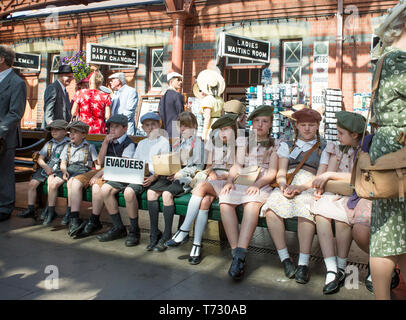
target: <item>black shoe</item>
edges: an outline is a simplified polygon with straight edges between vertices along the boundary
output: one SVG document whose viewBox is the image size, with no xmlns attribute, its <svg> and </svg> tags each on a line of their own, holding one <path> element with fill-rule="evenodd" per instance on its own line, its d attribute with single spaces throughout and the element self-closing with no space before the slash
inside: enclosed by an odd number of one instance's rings
<svg viewBox="0 0 406 320">
<path fill-rule="evenodd" d="M 24 218 L 31 218 L 35 220 L 36 220 L 37 217 L 35 209 L 33 210 L 32 210 L 28 208 L 26 210 L 18 214 L 17 213 L 17 217 Z"/>
<path fill-rule="evenodd" d="M 139 244 L 140 242 L 140 231 L 138 230 L 134 231 L 130 230 L 128 234 L 127 239 L 125 243 L 126 246 L 129 247 L 135 246 Z"/>
<path fill-rule="evenodd" d="M 105 242 L 112 241 L 118 239 L 123 238 L 127 236 L 127 231 L 125 227 L 119 228 L 113 226 L 113 227 L 106 232 L 102 234 L 97 236 L 97 239 L 101 242 Z"/>
<path fill-rule="evenodd" d="M 296 282 L 303 284 L 306 284 L 309 280 L 309 270 L 308 266 L 303 265 L 299 265 L 296 272 L 295 278 Z"/>
<path fill-rule="evenodd" d="M 339 291 L 340 287 L 340 276 L 339 272 L 329 271 L 327 271 L 327 275 L 329 273 L 333 273 L 335 276 L 334 280 L 333 280 L 325 285 L 323 288 L 323 294 L 331 294 Z M 345 273 L 344 276 L 345 278 Z"/>
<path fill-rule="evenodd" d="M 202 246 L 200 245 L 193 244 L 193 247 L 198 247 L 200 248 L 199 255 L 197 256 L 190 256 L 188 260 L 191 265 L 196 265 L 200 263 L 202 259 L 201 252 L 201 250 Z M 193 251 L 193 248 L 192 249 Z"/>
<path fill-rule="evenodd" d="M 242 260 L 236 256 L 234 256 L 230 267 L 228 272 L 229 276 L 235 280 L 241 280 L 244 274 L 245 263 L 245 259 L 243 260 Z"/>
<path fill-rule="evenodd" d="M 51 223 L 57 216 L 55 212 L 52 213 L 50 212 L 49 211 L 46 217 L 43 222 L 43 225 L 47 225 L 51 224 Z"/>
<path fill-rule="evenodd" d="M 282 262 L 284 269 L 284 270 L 286 277 L 290 279 L 294 277 L 296 273 L 297 270 L 294 264 L 289 257 Z"/>
<path fill-rule="evenodd" d="M 176 242 L 174 239 L 178 236 L 180 232 L 189 232 L 179 229 L 172 238 L 165 243 L 166 246 L 169 247 L 176 247 L 182 245 L 187 242 L 188 242 L 189 238 L 189 234 L 186 235 L 184 239 L 180 242 Z"/>
<path fill-rule="evenodd" d="M 46 219 L 46 215 L 47 216 L 49 211 L 48 211 L 49 209 L 47 205 L 42 211 L 40 217 L 39 215 L 39 220 L 42 221 Z"/>
<path fill-rule="evenodd" d="M 399 276 L 400 270 L 395 268 L 393 271 L 392 275 L 391 286 L 391 290 L 395 289 L 399 284 L 400 282 L 400 278 Z"/>
<path fill-rule="evenodd" d="M 162 238 L 158 241 L 158 242 L 153 249 L 153 250 L 157 252 L 161 252 L 165 251 L 168 247 L 165 244 L 166 240 Z"/>
<path fill-rule="evenodd" d="M 337 269 L 337 274 L 339 279 L 339 283 L 340 287 L 344 286 L 345 282 L 346 275 L 345 270 L 344 270 L 340 268 Z"/>
<path fill-rule="evenodd" d="M 0 222 L 2 222 L 8 220 L 11 216 L 11 214 L 4 213 L 0 213 Z"/>
<path fill-rule="evenodd" d="M 150 242 L 148 246 L 146 248 L 147 251 L 152 251 L 156 245 L 157 245 L 159 240 L 161 239 L 162 235 L 161 231 L 159 231 L 158 234 L 151 234 L 150 237 Z"/>
<path fill-rule="evenodd" d="M 373 287 L 372 281 L 368 279 L 371 274 L 370 269 L 369 263 L 367 267 L 368 269 L 368 273 L 365 280 L 365 285 L 368 291 L 370 291 L 372 293 L 374 292 Z"/>
<path fill-rule="evenodd" d="M 67 209 L 64 216 L 63 217 L 61 221 L 61 225 L 68 225 L 70 222 L 70 211 Z"/>
<path fill-rule="evenodd" d="M 71 222 L 70 220 L 68 235 L 72 237 L 73 237 L 78 233 L 85 227 L 86 224 L 87 223 L 79 218 L 71 218 Z"/>
<path fill-rule="evenodd" d="M 83 238 L 87 237 L 103 228 L 103 225 L 99 222 L 93 222 L 89 220 L 81 231 L 77 233 L 77 237 L 79 238 Z"/>
</svg>

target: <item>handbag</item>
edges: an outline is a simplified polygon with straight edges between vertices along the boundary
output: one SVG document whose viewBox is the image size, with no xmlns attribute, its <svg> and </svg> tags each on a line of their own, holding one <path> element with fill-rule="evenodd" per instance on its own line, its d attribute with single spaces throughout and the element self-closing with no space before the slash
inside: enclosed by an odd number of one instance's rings
<svg viewBox="0 0 406 320">
<path fill-rule="evenodd" d="M 173 175 L 178 172 L 181 168 L 180 153 L 178 152 L 170 152 L 172 153 L 164 154 L 160 154 L 152 156 L 152 159 L 154 171 L 155 174 L 165 176 L 169 176 Z"/>
<path fill-rule="evenodd" d="M 355 188 L 357 195 L 361 198 L 365 198 L 371 200 L 377 199 L 398 198 L 400 202 L 404 202 L 404 198 L 406 183 L 406 148 L 404 147 L 399 150 L 382 156 L 377 159 L 374 165 L 371 165 L 369 153 L 364 152 L 359 147 L 354 164 L 351 179 L 351 183 Z M 373 82 L 371 101 L 361 143 L 362 147 L 371 111 L 372 104 L 378 85 L 384 59 L 384 55 L 378 63 L 376 75 Z"/>
<path fill-rule="evenodd" d="M 319 146 L 320 144 L 318 141 L 309 151 L 308 150 L 299 164 L 298 164 L 293 172 L 289 173 L 286 174 L 286 182 L 289 186 L 293 180 L 294 177 L 297 173 L 299 171 L 310 156 Z M 279 187 L 279 183 L 278 183 L 275 178 L 274 182 L 273 182 L 269 185 L 274 188 Z"/>
<path fill-rule="evenodd" d="M 260 174 L 261 168 L 260 166 L 248 166 L 250 167 L 241 168 L 240 171 L 234 179 L 233 182 L 235 184 L 250 186 L 254 184 Z"/>
</svg>

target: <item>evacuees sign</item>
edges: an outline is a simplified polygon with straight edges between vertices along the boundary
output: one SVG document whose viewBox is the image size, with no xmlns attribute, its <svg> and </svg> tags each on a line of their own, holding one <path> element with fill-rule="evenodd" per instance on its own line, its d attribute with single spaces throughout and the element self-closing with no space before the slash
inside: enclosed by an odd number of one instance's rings
<svg viewBox="0 0 406 320">
<path fill-rule="evenodd" d="M 37 71 L 40 71 L 40 67 L 41 55 L 39 54 L 18 53 L 15 53 L 15 58 L 14 62 L 13 67 L 19 69 L 29 69 Z"/>
<path fill-rule="evenodd" d="M 98 44 L 88 43 L 86 51 L 86 62 L 91 63 L 109 65 L 120 66 L 124 66 L 138 68 L 138 49 L 126 48 L 112 47 Z"/>
<path fill-rule="evenodd" d="M 220 34 L 220 43 L 219 50 L 220 56 L 227 56 L 257 61 L 268 63 L 270 62 L 270 43 L 266 41 L 262 41 L 224 33 Z"/>
<path fill-rule="evenodd" d="M 141 160 L 125 158 L 115 157 L 109 157 L 105 157 L 104 172 L 104 180 L 121 182 L 138 184 L 142 184 L 144 179 L 145 173 L 145 161 Z"/>
</svg>

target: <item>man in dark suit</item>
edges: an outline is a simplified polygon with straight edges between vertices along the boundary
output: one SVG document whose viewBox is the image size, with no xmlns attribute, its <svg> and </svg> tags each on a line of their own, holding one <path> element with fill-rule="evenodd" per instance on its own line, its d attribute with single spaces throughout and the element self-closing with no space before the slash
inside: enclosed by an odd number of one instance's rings
<svg viewBox="0 0 406 320">
<path fill-rule="evenodd" d="M 15 198 L 15 186 L 14 165 L 15 149 L 21 142 L 20 125 L 20 121 L 24 114 L 26 103 L 26 84 L 11 68 L 14 62 L 15 54 L 13 50 L 8 46 L 0 45 L 0 169 L 0 179 L 1 183 L 0 190 L 0 222 L 7 220 L 10 216 L 14 208 Z"/>
<path fill-rule="evenodd" d="M 42 129 L 45 129 L 51 122 L 55 120 L 60 119 L 70 122 L 71 118 L 71 105 L 69 97 L 66 88 L 69 85 L 73 78 L 73 71 L 70 65 L 61 65 L 58 70 L 58 79 L 48 86 L 45 91 L 44 96 L 44 116 L 42 124 Z"/>
</svg>

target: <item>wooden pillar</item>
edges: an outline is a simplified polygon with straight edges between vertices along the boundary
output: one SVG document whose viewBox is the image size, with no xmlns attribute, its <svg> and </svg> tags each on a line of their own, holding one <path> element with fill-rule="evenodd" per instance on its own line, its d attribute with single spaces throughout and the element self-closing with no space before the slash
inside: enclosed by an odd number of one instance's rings
<svg viewBox="0 0 406 320">
<path fill-rule="evenodd" d="M 182 13 L 176 13 L 171 15 L 173 22 L 172 45 L 172 71 L 182 74 L 183 68 L 183 53 L 184 35 L 186 15 Z"/>
</svg>

